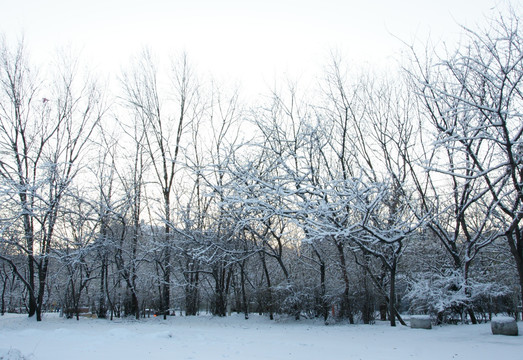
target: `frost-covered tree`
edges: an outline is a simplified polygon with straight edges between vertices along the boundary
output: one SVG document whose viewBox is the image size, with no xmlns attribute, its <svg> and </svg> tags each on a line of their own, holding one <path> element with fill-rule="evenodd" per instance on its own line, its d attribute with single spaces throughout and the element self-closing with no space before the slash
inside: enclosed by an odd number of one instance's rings
<svg viewBox="0 0 523 360">
<path fill-rule="evenodd" d="M 172 233 L 171 229 L 173 220 L 172 199 L 173 189 L 184 130 L 192 120 L 193 111 L 200 111 L 199 107 L 194 105 L 199 104 L 198 88 L 194 74 L 190 66 L 186 54 L 182 55 L 178 61 L 172 64 L 169 84 L 165 84 L 159 73 L 158 66 L 149 51 L 144 51 L 142 55 L 134 65 L 134 69 L 123 76 L 122 82 L 125 100 L 140 122 L 144 130 L 144 140 L 154 175 L 154 181 L 160 189 L 161 196 L 159 213 L 164 227 L 164 231 L 161 249 L 161 258 L 158 264 L 158 269 L 161 274 L 162 314 L 166 317 L 171 303 L 170 293 L 172 262 Z M 171 95 L 164 95 L 165 87 L 172 89 Z"/>
<path fill-rule="evenodd" d="M 418 92 L 432 123 L 438 134 L 437 146 L 452 155 L 440 166 L 434 166 L 432 170 L 451 176 L 455 195 L 460 197 L 454 203 L 456 224 L 453 231 L 461 233 L 461 238 L 445 242 L 451 246 L 454 241 L 465 241 L 472 245 L 467 250 L 466 261 L 471 258 L 482 246 L 498 236 L 506 237 L 520 278 L 520 287 L 523 295 L 523 235 L 521 226 L 523 193 L 522 141 L 523 125 L 521 109 L 523 105 L 523 44 L 518 14 L 513 11 L 506 15 L 500 15 L 490 21 L 487 27 L 475 30 L 464 28 L 464 43 L 454 51 L 424 62 L 414 54 L 414 68 L 410 73 L 417 82 Z M 467 218 L 467 212 L 478 212 L 482 215 L 475 222 Z"/>
<path fill-rule="evenodd" d="M 81 75 L 78 62 L 64 54 L 58 58 L 55 69 L 46 79 L 30 66 L 23 42 L 13 49 L 3 38 L 0 47 L 0 152 L 2 156 L 0 163 L 0 175 L 4 205 L 9 211 L 1 220 L 1 239 L 12 247 L 12 252 L 0 254 L 0 258 L 10 266 L 28 291 L 28 308 L 30 317 L 36 314 L 38 322 L 41 318 L 52 251 L 55 245 L 55 228 L 67 210 L 61 206 L 73 181 L 79 172 L 82 158 L 90 142 L 89 138 L 104 112 L 102 96 L 94 80 Z M 25 259 L 23 267 L 16 260 L 17 256 Z"/>
</svg>

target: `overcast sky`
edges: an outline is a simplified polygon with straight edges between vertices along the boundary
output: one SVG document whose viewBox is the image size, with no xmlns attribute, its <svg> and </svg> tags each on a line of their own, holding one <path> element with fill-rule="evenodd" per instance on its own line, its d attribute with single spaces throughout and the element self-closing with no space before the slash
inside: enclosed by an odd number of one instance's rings
<svg viewBox="0 0 523 360">
<path fill-rule="evenodd" d="M 33 59 L 45 59 L 45 54 L 52 54 L 58 48 L 71 45 L 100 70 L 116 73 L 129 62 L 130 56 L 138 53 L 143 46 L 148 46 L 161 57 L 185 50 L 200 71 L 211 73 L 220 79 L 232 79 L 247 83 L 269 83 L 273 78 L 284 74 L 293 77 L 306 76 L 321 69 L 332 50 L 337 50 L 354 62 L 380 66 L 398 55 L 401 44 L 394 36 L 411 42 L 414 38 L 424 39 L 430 34 L 434 40 L 455 41 L 459 23 L 472 26 L 483 21 L 502 0 L 299 0 L 215 0 L 150 0 L 146 1 L 126 0 L 13 0 L 2 4 L 0 14 L 0 30 L 11 40 L 23 34 Z"/>
</svg>

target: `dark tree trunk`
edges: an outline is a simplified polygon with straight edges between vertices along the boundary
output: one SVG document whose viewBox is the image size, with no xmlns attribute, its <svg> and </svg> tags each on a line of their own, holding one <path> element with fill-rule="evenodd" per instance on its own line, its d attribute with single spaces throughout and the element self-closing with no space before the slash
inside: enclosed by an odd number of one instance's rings
<svg viewBox="0 0 523 360">
<path fill-rule="evenodd" d="M 390 322 L 391 326 L 395 327 L 396 325 L 396 306 L 395 302 L 396 294 L 395 289 L 396 283 L 395 285 L 396 279 L 396 261 L 394 258 L 392 266 L 390 269 L 390 283 L 389 304 L 389 308 Z"/>
<path fill-rule="evenodd" d="M 140 315 L 139 302 L 138 298 L 134 290 L 135 289 L 131 290 L 131 314 L 132 312 L 135 316 L 136 320 L 138 320 L 140 319 Z"/>
<path fill-rule="evenodd" d="M 264 252 L 262 251 L 260 254 L 263 268 L 267 283 L 267 302 L 266 306 L 269 313 L 270 320 L 274 320 L 273 307 L 272 289 L 269 271 L 267 266 Z"/>
<path fill-rule="evenodd" d="M 163 298 L 162 303 L 163 307 L 162 309 L 163 317 L 164 321 L 169 313 L 170 301 L 170 283 L 171 261 L 171 245 L 170 222 L 171 221 L 170 214 L 170 191 L 168 187 L 166 187 L 163 194 L 164 202 L 164 213 L 166 222 L 164 231 L 165 237 L 163 267 Z M 164 180 L 167 184 L 167 173 L 164 169 Z M 163 161 L 165 162 L 165 157 L 163 157 Z"/>
<path fill-rule="evenodd" d="M 107 309 L 105 300 L 105 296 L 106 288 L 105 284 L 107 280 L 106 276 L 107 274 L 107 266 L 106 262 L 105 255 L 102 255 L 102 262 L 100 270 L 100 285 L 99 289 L 98 308 L 97 314 L 98 318 L 100 318 L 105 319 L 106 317 Z"/>
<path fill-rule="evenodd" d="M 327 321 L 329 313 L 329 304 L 327 303 L 326 296 L 326 267 L 324 262 L 320 260 L 320 301 L 322 313 L 325 322 L 326 321 Z"/>
<path fill-rule="evenodd" d="M 471 320 L 472 324 L 477 324 L 478 322 L 474 312 L 471 306 L 472 305 L 468 306 L 466 310 Z M 469 269 L 471 262 L 469 261 L 465 263 L 464 272 L 465 284 L 468 285 L 468 277 Z M 468 287 L 466 289 L 466 294 L 469 299 L 471 297 L 471 293 Z"/>
<path fill-rule="evenodd" d="M 225 270 L 221 266 L 213 270 L 213 275 L 215 282 L 215 286 L 213 303 L 212 310 L 213 315 L 219 316 L 221 317 L 226 316 L 226 301 L 225 296 L 226 298 L 225 283 Z"/>
<path fill-rule="evenodd" d="M 195 270 L 194 266 L 192 270 L 187 276 L 186 274 L 186 279 L 187 283 L 185 287 L 185 303 L 186 307 L 185 312 L 187 316 L 194 316 L 198 314 L 199 308 L 199 272 Z"/>
<path fill-rule="evenodd" d="M 3 283 L 1 299 L 1 307 L 0 311 L 1 315 L 4 315 L 5 313 L 5 294 L 7 286 L 8 278 L 6 273 L 5 278 L 5 279 Z"/>
<path fill-rule="evenodd" d="M 41 261 L 38 271 L 38 279 L 39 287 L 38 291 L 37 304 L 36 317 L 37 321 L 42 321 L 43 303 L 46 287 L 46 283 L 48 271 L 49 259 L 49 254 L 46 254 L 45 258 Z M 49 249 L 49 243 L 46 248 Z"/>
<path fill-rule="evenodd" d="M 517 225 L 514 230 L 506 233 L 506 237 L 508 241 L 511 252 L 516 263 L 519 278 L 520 290 L 521 301 L 523 301 L 523 240 L 520 228 Z M 523 311 L 520 318 L 523 320 Z"/>
<path fill-rule="evenodd" d="M 326 299 L 326 265 L 318 251 L 313 246 L 313 251 L 318 259 L 320 267 L 320 292 L 318 301 L 320 309 L 320 312 L 324 319 L 324 321 L 327 321 L 329 313 L 329 305 Z"/>
<path fill-rule="evenodd" d="M 166 319 L 168 314 L 169 314 L 170 298 L 170 249 L 166 249 L 166 253 L 164 261 L 163 284 L 163 299 L 162 303 L 163 307 L 162 311 L 164 320 Z"/>
<path fill-rule="evenodd" d="M 28 257 L 27 259 L 28 271 L 26 283 L 25 282 L 28 292 L 28 316 L 31 317 L 35 315 L 37 310 L 37 302 L 35 288 L 35 270 L 34 247 L 33 224 L 32 226 L 31 213 L 27 193 L 22 191 L 19 195 L 24 213 L 23 217 L 24 229 L 24 233 Z M 21 181 L 22 188 L 26 188 L 25 182 Z"/>
<path fill-rule="evenodd" d="M 245 260 L 243 260 L 240 265 L 240 280 L 241 284 L 242 300 L 242 306 L 244 314 L 245 320 L 249 319 L 249 312 L 247 298 L 245 286 L 246 279 L 245 272 Z"/>
<path fill-rule="evenodd" d="M 340 316 L 345 317 L 349 319 L 350 324 L 354 324 L 354 318 L 351 300 L 350 297 L 350 284 L 346 261 L 343 244 L 339 241 L 336 241 L 336 248 L 337 246 L 340 262 L 340 267 L 344 284 L 344 291 L 342 295 L 341 304 L 341 309 Z"/>
<path fill-rule="evenodd" d="M 364 273 L 363 280 L 363 292 L 364 290 L 363 303 L 361 309 L 362 315 L 362 319 L 365 324 L 370 324 L 374 318 L 373 314 L 374 308 L 374 302 L 372 298 L 368 283 L 367 275 Z"/>
<path fill-rule="evenodd" d="M 34 258 L 31 253 L 28 258 L 28 280 L 29 285 L 27 291 L 28 289 L 28 316 L 31 317 L 35 315 L 37 310 L 37 302 L 35 294 L 34 277 L 35 279 Z"/>
</svg>

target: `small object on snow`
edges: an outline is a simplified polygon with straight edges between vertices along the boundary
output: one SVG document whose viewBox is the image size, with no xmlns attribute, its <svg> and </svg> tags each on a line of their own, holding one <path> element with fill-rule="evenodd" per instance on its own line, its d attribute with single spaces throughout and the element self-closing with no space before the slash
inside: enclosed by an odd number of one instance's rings
<svg viewBox="0 0 523 360">
<path fill-rule="evenodd" d="M 431 319 L 429 315 L 414 315 L 410 317 L 410 327 L 414 329 L 430 329 L 432 328 Z"/>
<path fill-rule="evenodd" d="M 518 328 L 517 323 L 515 319 L 511 317 L 494 317 L 491 322 L 491 330 L 494 335 L 505 335 L 518 336 Z"/>
</svg>

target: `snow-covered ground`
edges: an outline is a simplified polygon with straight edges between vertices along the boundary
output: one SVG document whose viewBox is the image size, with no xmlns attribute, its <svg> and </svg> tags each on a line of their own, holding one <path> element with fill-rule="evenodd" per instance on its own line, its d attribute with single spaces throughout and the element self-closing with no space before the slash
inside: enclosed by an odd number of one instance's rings
<svg viewBox="0 0 523 360">
<path fill-rule="evenodd" d="M 248 320 L 244 320 L 240 314 L 225 318 L 216 318 L 207 316 L 191 317 L 172 317 L 165 321 L 159 318 L 139 320 L 120 319 L 111 321 L 83 318 L 79 321 L 62 319 L 56 314 L 47 314 L 41 323 L 22 315 L 7 314 L 0 318 L 0 359 L 20 359 L 20 354 L 26 359 L 50 360 L 71 359 L 126 359 L 239 359 L 243 360 L 258 359 L 374 359 L 475 359 L 520 359 L 523 353 L 523 337 L 496 336 L 491 334 L 490 324 L 446 326 L 436 326 L 431 330 L 411 329 L 400 325 L 395 328 L 379 322 L 374 325 L 354 325 L 340 324 L 325 326 L 321 321 L 281 319 L 274 321 L 254 315 Z"/>
</svg>

